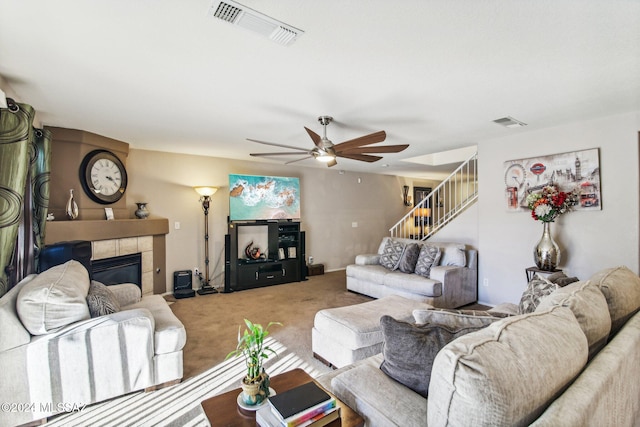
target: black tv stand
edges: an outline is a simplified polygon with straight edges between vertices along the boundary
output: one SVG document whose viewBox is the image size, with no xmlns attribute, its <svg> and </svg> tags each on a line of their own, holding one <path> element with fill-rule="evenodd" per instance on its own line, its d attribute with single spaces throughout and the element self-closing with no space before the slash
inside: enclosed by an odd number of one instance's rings
<svg viewBox="0 0 640 427">
<path fill-rule="evenodd" d="M 229 286 L 228 292 L 306 280 L 306 270 L 304 248 L 305 233 L 300 230 L 300 223 L 289 220 L 279 221 L 275 220 L 248 222 L 229 222 L 229 258 L 225 274 L 229 276 L 225 281 Z M 244 252 L 245 248 L 249 244 L 257 246 L 267 257 L 256 259 L 247 258 Z"/>
</svg>

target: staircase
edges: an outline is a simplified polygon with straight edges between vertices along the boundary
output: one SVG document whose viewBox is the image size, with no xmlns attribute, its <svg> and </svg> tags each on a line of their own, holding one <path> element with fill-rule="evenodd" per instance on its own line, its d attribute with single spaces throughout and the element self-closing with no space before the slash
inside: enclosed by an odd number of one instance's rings
<svg viewBox="0 0 640 427">
<path fill-rule="evenodd" d="M 442 182 L 426 197 L 422 200 L 409 212 L 389 230 L 391 237 L 407 238 L 417 240 L 426 240 L 451 221 L 477 200 L 478 194 L 477 169 L 477 152 L 463 163 Z"/>
</svg>

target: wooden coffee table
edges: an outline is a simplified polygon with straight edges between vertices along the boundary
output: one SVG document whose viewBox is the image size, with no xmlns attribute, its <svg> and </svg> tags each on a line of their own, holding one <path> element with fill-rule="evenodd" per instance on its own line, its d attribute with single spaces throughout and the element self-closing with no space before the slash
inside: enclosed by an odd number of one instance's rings
<svg viewBox="0 0 640 427">
<path fill-rule="evenodd" d="M 201 405 L 212 427 L 221 426 L 256 426 L 255 412 L 251 411 L 246 411 L 238 407 L 237 402 L 237 396 L 242 390 L 239 388 L 223 394 L 202 401 Z M 270 385 L 277 392 L 282 392 L 314 380 L 303 369 L 296 369 L 283 373 L 270 378 Z M 337 404 L 340 408 L 341 417 L 328 425 L 334 427 L 340 426 L 347 427 L 364 427 L 364 419 L 345 404 L 336 398 Z M 328 393 L 333 397 L 335 398 L 334 394 Z"/>
</svg>

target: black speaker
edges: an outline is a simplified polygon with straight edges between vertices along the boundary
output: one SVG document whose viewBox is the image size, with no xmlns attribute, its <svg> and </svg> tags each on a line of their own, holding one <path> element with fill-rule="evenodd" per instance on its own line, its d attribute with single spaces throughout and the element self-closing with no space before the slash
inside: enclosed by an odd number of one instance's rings
<svg viewBox="0 0 640 427">
<path fill-rule="evenodd" d="M 301 254 L 300 261 L 300 271 L 301 281 L 307 280 L 307 274 L 308 276 L 306 261 L 306 245 L 305 241 L 306 239 L 306 235 L 305 231 L 300 231 L 300 250 Z"/>
<path fill-rule="evenodd" d="M 225 237 L 224 250 L 224 288 L 223 293 L 228 293 L 232 292 L 231 285 L 230 287 L 231 279 L 231 267 L 230 252 L 231 248 L 230 241 L 230 235 L 226 233 Z"/>
<path fill-rule="evenodd" d="M 178 299 L 183 298 L 191 297 L 195 296 L 195 292 L 192 288 L 192 270 L 184 270 L 180 271 L 174 271 L 174 297 Z"/>
<path fill-rule="evenodd" d="M 91 259 L 92 253 L 91 241 L 76 240 L 72 241 L 61 242 L 45 246 L 39 256 L 38 272 L 42 272 L 54 266 L 66 263 L 67 261 L 76 260 L 80 262 L 88 271 L 90 278 L 92 277 Z"/>
</svg>

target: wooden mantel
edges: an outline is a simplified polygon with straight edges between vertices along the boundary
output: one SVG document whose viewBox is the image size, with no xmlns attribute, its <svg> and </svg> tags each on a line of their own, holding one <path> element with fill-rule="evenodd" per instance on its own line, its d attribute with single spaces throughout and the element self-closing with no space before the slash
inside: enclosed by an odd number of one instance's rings
<svg viewBox="0 0 640 427">
<path fill-rule="evenodd" d="M 151 235 L 165 235 L 169 233 L 169 226 L 167 218 L 149 218 L 145 219 L 90 220 L 62 221 L 51 221 L 46 223 L 46 231 L 45 244 L 50 244 L 63 241 L 80 240 L 94 241 Z"/>
</svg>

